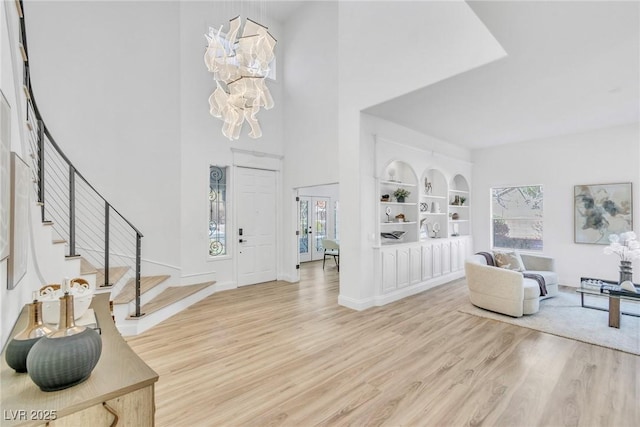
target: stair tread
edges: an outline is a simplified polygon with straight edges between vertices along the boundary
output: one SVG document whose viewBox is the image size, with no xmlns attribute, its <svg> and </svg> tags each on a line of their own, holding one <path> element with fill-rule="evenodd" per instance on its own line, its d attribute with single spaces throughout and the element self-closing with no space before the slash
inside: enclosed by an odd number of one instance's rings
<svg viewBox="0 0 640 427">
<path fill-rule="evenodd" d="M 216 281 L 211 281 L 198 284 L 182 286 L 177 286 L 169 287 L 149 302 L 141 307 L 141 311 L 146 315 L 148 315 L 172 304 L 196 293 L 214 284 Z"/>
<path fill-rule="evenodd" d="M 135 280 L 131 277 L 127 282 L 118 295 L 114 299 L 114 304 L 127 304 L 135 299 Z M 141 277 L 140 285 L 141 289 L 141 294 L 143 294 L 166 280 L 171 276 L 168 275 L 161 275 L 157 276 L 149 276 Z"/>
<path fill-rule="evenodd" d="M 97 272 L 97 268 L 90 263 L 86 258 L 82 258 L 81 261 L 80 271 L 81 275 L 90 274 L 96 274 Z"/>
<path fill-rule="evenodd" d="M 109 283 L 114 284 L 118 282 L 131 268 L 124 266 L 119 267 L 113 267 L 109 268 Z M 96 269 L 96 285 L 99 287 L 104 285 L 105 277 L 105 268 Z"/>
</svg>

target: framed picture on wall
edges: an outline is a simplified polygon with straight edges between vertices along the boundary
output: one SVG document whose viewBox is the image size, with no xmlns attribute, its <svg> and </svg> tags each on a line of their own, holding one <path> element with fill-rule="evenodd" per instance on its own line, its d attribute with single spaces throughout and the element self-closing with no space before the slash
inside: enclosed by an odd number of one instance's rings
<svg viewBox="0 0 640 427">
<path fill-rule="evenodd" d="M 10 160 L 11 135 L 10 126 L 11 109 L 3 93 L 0 90 L 0 262 L 9 256 L 10 204 L 10 169 L 11 165 Z"/>
<path fill-rule="evenodd" d="M 30 171 L 29 167 L 22 159 L 12 152 L 11 157 L 11 219 L 10 242 L 10 252 L 8 266 L 8 278 L 7 285 L 8 289 L 12 289 L 16 287 L 19 282 L 26 273 L 27 269 L 29 237 L 28 222 L 29 209 Z"/>
<path fill-rule="evenodd" d="M 609 184 L 577 185 L 574 188 L 574 239 L 576 243 L 598 244 L 609 245 L 609 235 L 622 233 L 633 230 L 632 193 L 632 183 L 613 183 Z"/>
</svg>

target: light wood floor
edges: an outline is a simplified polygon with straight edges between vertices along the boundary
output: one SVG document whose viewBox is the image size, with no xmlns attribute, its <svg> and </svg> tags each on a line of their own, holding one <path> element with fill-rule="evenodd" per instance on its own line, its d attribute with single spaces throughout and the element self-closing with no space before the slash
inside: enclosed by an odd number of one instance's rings
<svg viewBox="0 0 640 427">
<path fill-rule="evenodd" d="M 316 425 L 395 426 L 640 426 L 640 357 L 458 312 L 457 307 L 466 300 L 466 286 L 460 280 L 386 306 L 358 312 L 337 306 L 338 280 L 335 266 L 323 271 L 320 263 L 303 264 L 301 283 L 273 282 L 215 294 L 128 342 L 161 377 L 156 388 L 157 426 L 312 426 Z"/>
</svg>

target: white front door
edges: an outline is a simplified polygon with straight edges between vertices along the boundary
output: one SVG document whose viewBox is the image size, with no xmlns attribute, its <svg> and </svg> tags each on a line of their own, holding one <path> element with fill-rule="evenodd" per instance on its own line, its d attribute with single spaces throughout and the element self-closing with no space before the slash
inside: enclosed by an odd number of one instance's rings
<svg viewBox="0 0 640 427">
<path fill-rule="evenodd" d="M 236 246 L 238 279 L 238 286 L 242 286 L 276 280 L 277 276 L 276 213 L 276 175 L 275 171 L 248 168 L 236 167 L 237 224 L 236 237 L 238 242 Z"/>
</svg>

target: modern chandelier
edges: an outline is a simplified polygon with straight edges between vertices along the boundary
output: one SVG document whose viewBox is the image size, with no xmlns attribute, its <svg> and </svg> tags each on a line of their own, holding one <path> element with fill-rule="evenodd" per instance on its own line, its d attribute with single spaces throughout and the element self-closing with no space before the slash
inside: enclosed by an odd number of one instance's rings
<svg viewBox="0 0 640 427">
<path fill-rule="evenodd" d="M 238 16 L 229 21 L 229 30 L 225 35 L 222 31 L 222 25 L 219 29 L 209 28 L 209 33 L 205 34 L 208 44 L 204 57 L 205 64 L 216 80 L 216 88 L 209 98 L 210 114 L 223 120 L 222 134 L 231 140 L 238 140 L 245 119 L 251 128 L 248 135 L 253 138 L 261 137 L 262 133 L 257 117 L 260 108 L 271 109 L 275 104 L 265 81 L 270 69 L 270 65 L 274 57 L 274 50 L 277 40 L 268 32 L 268 28 L 247 18 L 240 37 L 242 19 Z"/>
</svg>

